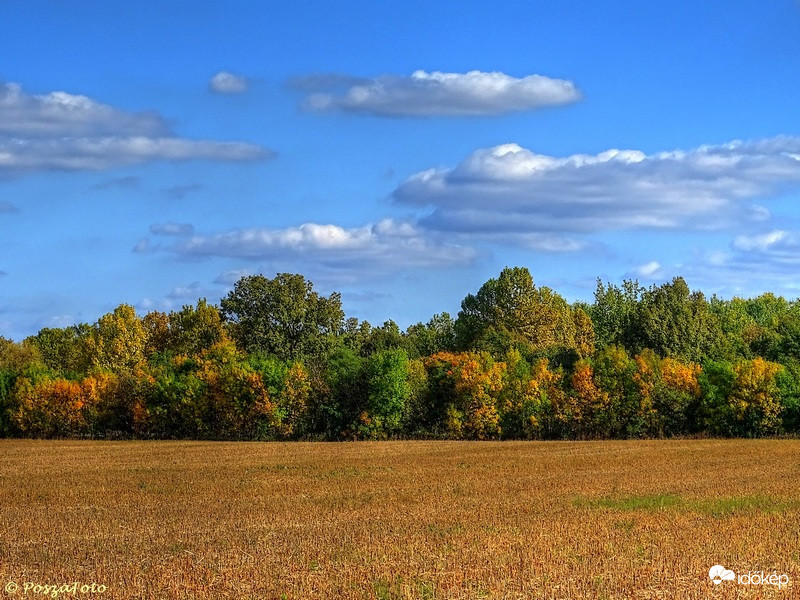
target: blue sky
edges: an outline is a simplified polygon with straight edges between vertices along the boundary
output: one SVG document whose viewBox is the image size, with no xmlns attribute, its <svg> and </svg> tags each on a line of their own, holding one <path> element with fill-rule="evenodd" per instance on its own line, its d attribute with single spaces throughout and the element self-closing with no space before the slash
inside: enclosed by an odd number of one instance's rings
<svg viewBox="0 0 800 600">
<path fill-rule="evenodd" d="M 460 301 L 507 265 L 527 266 L 538 284 L 551 286 L 571 300 L 591 300 L 596 278 L 617 283 L 632 277 L 649 286 L 683 274 L 693 288 L 727 297 L 773 291 L 795 299 L 800 293 L 800 105 L 800 3 L 790 0 L 759 2 L 704 1 L 534 2 L 117 2 L 29 0 L 0 6 L 0 336 L 19 340 L 41 328 L 93 321 L 124 301 L 140 311 L 177 309 L 203 296 L 216 303 L 242 274 L 302 272 L 324 293 L 340 291 L 347 314 L 379 324 L 390 317 L 404 327 L 444 310 L 456 314 Z"/>
</svg>

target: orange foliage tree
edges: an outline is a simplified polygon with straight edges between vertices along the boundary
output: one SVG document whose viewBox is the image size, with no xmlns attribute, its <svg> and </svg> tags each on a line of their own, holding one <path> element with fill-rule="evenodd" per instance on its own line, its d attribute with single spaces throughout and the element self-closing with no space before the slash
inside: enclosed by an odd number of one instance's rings
<svg viewBox="0 0 800 600">
<path fill-rule="evenodd" d="M 503 383 L 503 375 L 507 366 L 502 362 L 495 362 L 488 353 L 466 352 L 462 353 L 440 352 L 425 359 L 424 363 L 429 375 L 429 380 L 435 388 L 434 393 L 443 400 L 439 407 L 442 411 L 439 416 L 446 434 L 454 438 L 485 439 L 495 439 L 501 435 L 500 418 L 497 406 L 498 399 Z"/>
</svg>

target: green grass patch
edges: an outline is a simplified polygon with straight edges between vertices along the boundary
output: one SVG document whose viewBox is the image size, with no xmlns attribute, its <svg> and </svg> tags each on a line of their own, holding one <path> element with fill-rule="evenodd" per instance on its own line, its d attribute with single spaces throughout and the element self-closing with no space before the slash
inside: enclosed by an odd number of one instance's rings
<svg viewBox="0 0 800 600">
<path fill-rule="evenodd" d="M 673 510 L 683 512 L 695 512 L 716 517 L 723 517 L 734 514 L 752 512 L 776 512 L 800 510 L 800 501 L 796 500 L 789 501 L 777 499 L 766 496 L 740 496 L 698 500 L 685 498 L 674 494 L 656 494 L 652 495 L 620 496 L 610 496 L 595 498 L 576 497 L 573 501 L 573 505 L 579 508 L 594 509 L 602 509 L 618 511 L 652 511 Z"/>
<path fill-rule="evenodd" d="M 696 501 L 690 503 L 691 508 L 701 513 L 719 517 L 742 512 L 776 512 L 796 510 L 800 507 L 798 501 L 789 501 L 776 499 L 765 496 L 742 496 Z"/>
<path fill-rule="evenodd" d="M 604 509 L 626 511 L 647 510 L 645 511 L 662 510 L 678 506 L 683 503 L 683 499 L 679 496 L 671 494 L 657 494 L 655 495 L 629 496 L 613 497 L 605 497 L 590 499 L 579 497 L 575 499 L 574 505 L 581 508 Z"/>
</svg>

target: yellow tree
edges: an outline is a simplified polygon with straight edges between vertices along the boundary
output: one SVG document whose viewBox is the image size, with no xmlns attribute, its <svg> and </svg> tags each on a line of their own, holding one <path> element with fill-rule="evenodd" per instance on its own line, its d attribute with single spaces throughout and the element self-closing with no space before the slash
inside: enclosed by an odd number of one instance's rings
<svg viewBox="0 0 800 600">
<path fill-rule="evenodd" d="M 299 432 L 306 417 L 312 389 L 308 372 L 301 362 L 296 361 L 287 369 L 284 379 L 284 388 L 276 399 L 279 421 L 276 426 L 280 434 L 284 437 L 290 437 Z"/>
<path fill-rule="evenodd" d="M 148 339 L 148 334 L 142 321 L 136 314 L 134 309 L 131 305 L 121 304 L 113 312 L 102 316 L 94 327 L 88 341 L 92 365 L 97 368 L 117 373 L 131 373 L 144 363 Z"/>
<path fill-rule="evenodd" d="M 779 387 L 777 381 L 777 375 L 784 368 L 780 365 L 760 358 L 743 361 L 734 366 L 735 377 L 733 389 L 729 399 L 729 403 L 735 418 L 740 424 L 740 432 L 749 435 L 761 435 L 773 433 L 779 428 L 782 406 Z"/>
<path fill-rule="evenodd" d="M 580 308 L 574 308 L 572 313 L 574 328 L 574 347 L 577 353 L 580 358 L 587 358 L 594 354 L 595 350 L 595 335 L 592 321 L 588 314 Z"/>
</svg>

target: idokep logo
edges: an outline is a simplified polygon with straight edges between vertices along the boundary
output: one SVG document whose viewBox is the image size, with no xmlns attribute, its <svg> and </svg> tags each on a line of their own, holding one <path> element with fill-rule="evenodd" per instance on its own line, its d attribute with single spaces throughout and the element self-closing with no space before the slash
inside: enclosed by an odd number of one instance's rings
<svg viewBox="0 0 800 600">
<path fill-rule="evenodd" d="M 709 577 L 713 582 L 716 586 L 724 581 L 733 581 L 735 578 L 735 573 L 731 570 L 727 570 L 721 565 L 715 565 L 710 568 L 709 573 Z"/>
<path fill-rule="evenodd" d="M 724 581 L 735 581 L 741 585 L 776 585 L 779 589 L 789 584 L 789 579 L 788 575 L 775 572 L 766 574 L 762 571 L 754 572 L 741 573 L 737 576 L 733 571 L 727 569 L 721 565 L 714 565 L 709 570 L 709 577 L 715 585 L 719 585 Z"/>
</svg>

